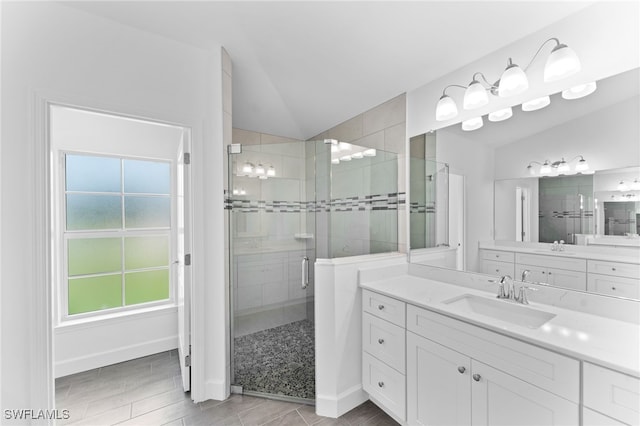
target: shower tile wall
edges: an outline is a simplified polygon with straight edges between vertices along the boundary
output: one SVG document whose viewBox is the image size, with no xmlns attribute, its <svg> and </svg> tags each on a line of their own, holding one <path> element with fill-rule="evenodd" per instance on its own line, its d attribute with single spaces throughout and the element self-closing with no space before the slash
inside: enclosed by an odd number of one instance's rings
<svg viewBox="0 0 640 426">
<path fill-rule="evenodd" d="M 331 198 L 335 200 L 340 198 L 370 195 L 392 195 L 389 202 L 393 209 L 388 210 L 337 212 L 332 212 L 329 219 L 327 213 L 318 213 L 316 218 L 319 228 L 326 227 L 330 238 L 325 241 L 318 241 L 317 247 L 320 258 L 321 248 L 330 252 L 330 257 L 339 257 L 370 253 L 394 251 L 406 252 L 407 241 L 404 208 L 404 196 L 406 192 L 405 165 L 406 109 L 406 96 L 403 94 L 319 134 L 310 140 L 334 139 L 356 145 L 387 152 L 371 164 L 358 160 L 331 166 Z M 317 200 L 329 199 L 318 193 Z M 318 171 L 318 176 L 323 176 L 324 171 Z"/>
</svg>

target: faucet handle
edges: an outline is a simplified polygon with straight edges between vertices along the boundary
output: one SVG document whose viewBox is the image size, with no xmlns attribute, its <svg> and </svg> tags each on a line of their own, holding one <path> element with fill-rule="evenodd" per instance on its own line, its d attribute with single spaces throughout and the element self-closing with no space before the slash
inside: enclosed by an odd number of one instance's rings
<svg viewBox="0 0 640 426">
<path fill-rule="evenodd" d="M 528 305 L 529 303 L 527 296 L 527 290 L 534 291 L 538 291 L 538 289 L 533 287 L 525 286 L 527 285 L 522 285 L 519 290 L 519 294 L 516 299 L 516 301 L 522 304 Z"/>
<path fill-rule="evenodd" d="M 503 276 L 502 276 L 499 282 L 499 286 L 497 298 L 503 299 L 507 299 L 512 298 L 513 288 L 513 284 L 511 281 L 511 285 L 509 285 L 508 289 L 505 289 L 505 283 L 509 284 L 507 280 L 512 281 L 512 280 L 511 276 L 507 275 Z"/>
</svg>

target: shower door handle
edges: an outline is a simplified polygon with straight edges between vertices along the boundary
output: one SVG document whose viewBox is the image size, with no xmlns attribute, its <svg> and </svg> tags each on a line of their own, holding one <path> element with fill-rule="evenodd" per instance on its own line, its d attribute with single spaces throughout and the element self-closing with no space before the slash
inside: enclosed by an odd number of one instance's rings
<svg viewBox="0 0 640 426">
<path fill-rule="evenodd" d="M 306 289 L 308 285 L 309 281 L 309 259 L 307 256 L 303 256 L 302 261 L 302 272 L 301 287 L 302 289 Z"/>
</svg>

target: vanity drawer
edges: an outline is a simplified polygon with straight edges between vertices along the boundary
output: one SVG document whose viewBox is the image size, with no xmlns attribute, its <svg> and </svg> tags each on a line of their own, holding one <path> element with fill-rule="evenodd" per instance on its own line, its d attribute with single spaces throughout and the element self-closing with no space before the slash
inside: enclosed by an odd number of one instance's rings
<svg viewBox="0 0 640 426">
<path fill-rule="evenodd" d="M 483 259 L 481 263 L 481 272 L 485 274 L 502 276 L 507 275 L 514 276 L 514 263 L 498 261 Z"/>
<path fill-rule="evenodd" d="M 583 419 L 582 426 L 628 426 L 621 422 L 601 414 L 588 408 L 583 407 Z"/>
<path fill-rule="evenodd" d="M 631 278 L 627 278 L 608 275 L 589 273 L 587 277 L 587 291 L 591 293 L 596 293 L 631 298 L 636 299 L 640 299 L 640 280 Z"/>
<path fill-rule="evenodd" d="M 363 315 L 363 350 L 392 367 L 401 373 L 405 374 L 405 353 L 406 333 L 404 328 L 390 323 L 365 312 Z"/>
<path fill-rule="evenodd" d="M 583 396 L 585 406 L 618 420 L 631 425 L 640 424 L 640 379 L 585 362 L 583 368 L 583 379 L 584 383 Z"/>
<path fill-rule="evenodd" d="M 402 421 L 406 421 L 406 376 L 402 374 L 365 352 L 363 354 L 363 369 L 362 374 L 363 388 L 371 397 L 377 401 Z"/>
<path fill-rule="evenodd" d="M 571 401 L 579 404 L 580 365 L 579 361 L 568 357 L 506 336 L 424 309 L 408 304 L 407 311 L 407 330 L 454 350 L 465 354 L 476 360 L 489 365 Z"/>
<path fill-rule="evenodd" d="M 514 262 L 515 256 L 514 252 L 511 252 L 495 250 L 481 249 L 481 258 L 485 260 L 490 260 L 504 262 Z"/>
<path fill-rule="evenodd" d="M 363 310 L 375 316 L 386 320 L 394 324 L 404 327 L 405 325 L 405 315 L 406 305 L 404 302 L 367 290 L 363 290 Z"/>
<path fill-rule="evenodd" d="M 571 255 L 565 256 L 558 254 L 540 255 L 524 253 L 516 253 L 515 262 L 519 264 L 524 264 L 538 266 L 583 272 L 587 272 L 586 260 L 583 258 L 579 258 L 571 257 Z"/>
<path fill-rule="evenodd" d="M 587 263 L 589 273 L 603 274 L 621 277 L 631 278 L 640 280 L 640 264 L 635 264 L 625 263 L 594 260 L 588 260 Z"/>
</svg>

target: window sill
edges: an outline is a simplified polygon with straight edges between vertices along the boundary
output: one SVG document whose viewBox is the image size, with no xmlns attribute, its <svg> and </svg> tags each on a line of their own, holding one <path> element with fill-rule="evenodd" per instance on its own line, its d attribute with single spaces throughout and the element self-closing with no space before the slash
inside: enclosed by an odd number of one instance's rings
<svg viewBox="0 0 640 426">
<path fill-rule="evenodd" d="M 58 323 L 54 328 L 55 332 L 60 333 L 75 331 L 79 329 L 110 325 L 142 318 L 164 315 L 173 313 L 177 313 L 177 305 L 172 304 L 163 305 L 115 313 L 88 317 L 75 320 L 68 320 Z"/>
</svg>

